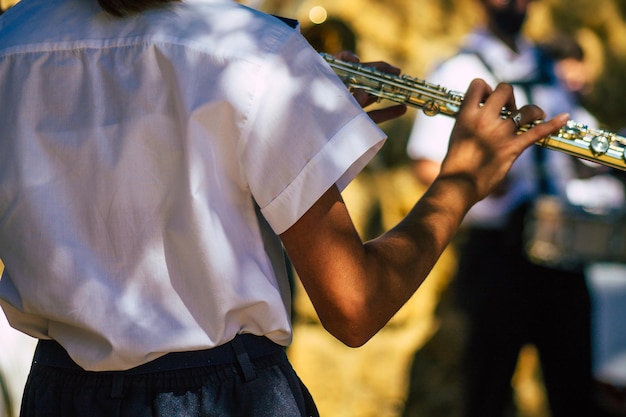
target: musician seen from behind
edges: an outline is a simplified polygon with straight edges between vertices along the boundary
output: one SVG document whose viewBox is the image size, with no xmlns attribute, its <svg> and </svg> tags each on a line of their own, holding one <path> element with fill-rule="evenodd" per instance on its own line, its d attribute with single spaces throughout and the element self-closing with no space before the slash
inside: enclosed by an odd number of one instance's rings
<svg viewBox="0 0 626 417">
<path fill-rule="evenodd" d="M 532 343 L 537 348 L 552 417 L 591 416 L 590 386 L 591 382 L 590 309 L 589 296 L 582 271 L 545 267 L 531 263 L 522 251 L 523 215 L 542 194 L 564 198 L 566 185 L 574 176 L 574 158 L 535 145 L 523 152 L 499 187 L 470 210 L 466 217 L 458 240 L 459 262 L 454 282 L 458 303 L 466 315 L 468 326 L 462 364 L 465 383 L 463 403 L 464 417 L 501 416 L 512 403 L 511 380 L 520 350 L 525 344 Z M 469 34 L 458 53 L 438 66 L 427 78 L 431 82 L 463 92 L 474 78 L 482 78 L 492 85 L 502 82 L 512 83 L 518 103 L 537 103 L 551 116 L 562 112 L 574 113 L 577 106 L 572 94 L 561 85 L 554 72 L 554 62 L 523 36 L 522 31 L 530 0 L 478 0 L 485 17 L 485 24 Z M 448 143 L 439 139 L 449 136 L 454 121 L 445 117 L 430 118 L 420 113 L 416 118 L 407 148 L 417 178 L 425 184 L 433 184 L 443 168 Z"/>
<path fill-rule="evenodd" d="M 376 334 L 421 284 L 471 206 L 492 191 L 524 148 L 563 126 L 569 115 L 563 114 L 517 137 L 512 121 L 499 118 L 503 106 L 520 115 L 524 124 L 545 116 L 539 106 L 518 107 L 508 84 L 493 89 L 480 79 L 470 85 L 440 173 L 428 191 L 401 223 L 375 240 L 362 243 L 339 193 L 382 146 L 385 136 L 375 123 L 403 114 L 405 106 L 394 106 L 367 114 L 361 108 L 372 101 L 368 96 L 351 95 L 326 63 L 288 23 L 228 0 L 23 0 L 0 18 L 0 100 L 11 105 L 0 118 L 0 257 L 6 264 L 0 284 L 0 303 L 13 327 L 40 339 L 23 399 L 22 416 L 200 416 L 316 416 L 316 407 L 284 355 L 292 337 L 283 244 L 326 329 L 346 345 L 358 347 Z M 398 74 L 398 69 L 378 62 L 376 68 Z"/>
</svg>

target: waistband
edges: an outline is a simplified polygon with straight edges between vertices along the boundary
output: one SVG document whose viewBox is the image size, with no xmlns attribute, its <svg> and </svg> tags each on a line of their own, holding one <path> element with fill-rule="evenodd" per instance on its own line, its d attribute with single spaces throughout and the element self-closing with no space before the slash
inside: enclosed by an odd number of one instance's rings
<svg viewBox="0 0 626 417">
<path fill-rule="evenodd" d="M 227 364 L 241 363 L 241 357 L 245 356 L 252 360 L 277 353 L 284 352 L 285 348 L 273 342 L 266 337 L 249 334 L 240 334 L 231 341 L 225 344 L 209 349 L 196 351 L 178 352 L 172 352 L 145 364 L 123 371 L 105 371 L 101 373 L 132 375 L 160 372 Z M 34 356 L 33 363 L 38 365 L 61 368 L 80 371 L 84 371 L 82 367 L 75 363 L 64 348 L 57 342 L 53 340 L 39 340 Z"/>
</svg>

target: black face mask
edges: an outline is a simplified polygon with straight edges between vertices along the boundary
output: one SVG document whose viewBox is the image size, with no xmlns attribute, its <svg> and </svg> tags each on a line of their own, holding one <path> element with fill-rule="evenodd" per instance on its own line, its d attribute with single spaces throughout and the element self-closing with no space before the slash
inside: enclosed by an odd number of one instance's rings
<svg viewBox="0 0 626 417">
<path fill-rule="evenodd" d="M 526 13 L 517 11 L 514 7 L 507 7 L 509 8 L 497 9 L 491 9 L 489 12 L 491 16 L 493 24 L 503 33 L 509 35 L 516 35 L 520 32 L 526 17 Z"/>
</svg>

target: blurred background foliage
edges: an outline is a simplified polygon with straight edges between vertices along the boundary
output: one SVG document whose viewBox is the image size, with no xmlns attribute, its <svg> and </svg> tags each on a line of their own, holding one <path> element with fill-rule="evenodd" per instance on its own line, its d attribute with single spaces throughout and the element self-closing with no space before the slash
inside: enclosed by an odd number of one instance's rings
<svg viewBox="0 0 626 417">
<path fill-rule="evenodd" d="M 355 51 L 363 61 L 385 60 L 401 67 L 404 73 L 423 79 L 430 68 L 441 60 L 454 53 L 464 35 L 482 20 L 475 0 L 384 0 L 242 0 L 245 4 L 270 13 L 299 19 L 304 34 L 333 26 L 324 36 L 316 38 L 324 50 L 331 53 L 342 47 L 345 29 L 352 30 L 356 39 Z M 582 46 L 593 88 L 585 99 L 585 105 L 599 120 L 601 126 L 593 126 L 617 132 L 626 126 L 626 96 L 623 92 L 626 84 L 626 0 L 535 0 L 531 6 L 525 30 L 528 37 L 540 43 L 564 35 L 575 38 Z M 378 160 L 384 167 L 397 166 L 406 163 L 405 146 L 415 112 L 411 111 L 402 119 L 383 126 L 393 140 L 388 143 Z M 317 24 L 312 22 L 320 12 L 327 15 L 325 23 Z M 344 32 L 338 30 L 340 24 Z"/>
</svg>

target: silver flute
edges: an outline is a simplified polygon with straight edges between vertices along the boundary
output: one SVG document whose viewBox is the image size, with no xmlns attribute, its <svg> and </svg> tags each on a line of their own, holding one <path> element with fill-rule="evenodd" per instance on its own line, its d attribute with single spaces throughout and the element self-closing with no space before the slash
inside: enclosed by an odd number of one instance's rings
<svg viewBox="0 0 626 417">
<path fill-rule="evenodd" d="M 427 116 L 443 115 L 455 117 L 459 110 L 464 98 L 464 94 L 423 80 L 405 75 L 398 76 L 382 72 L 366 65 L 339 60 L 331 55 L 324 53 L 320 54 L 349 89 L 361 89 L 374 96 L 421 109 Z M 569 120 L 564 127 L 550 136 L 541 139 L 535 144 L 554 150 L 610 167 L 626 171 L 625 151 L 626 147 L 626 138 L 608 131 L 590 128 L 584 124 Z M 502 109 L 501 118 L 509 118 L 513 116 L 509 110 Z M 525 131 L 541 121 L 519 127 L 519 131 Z"/>
</svg>

